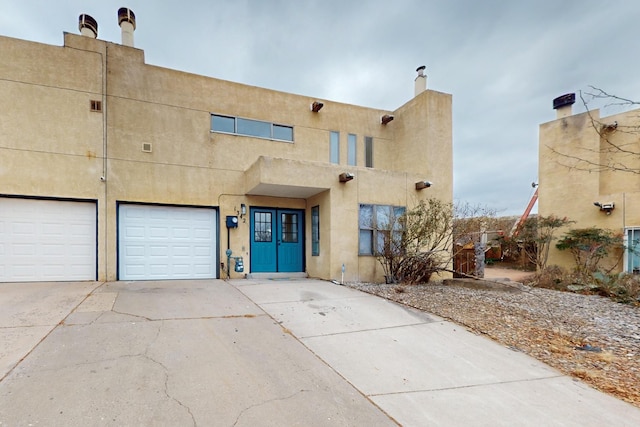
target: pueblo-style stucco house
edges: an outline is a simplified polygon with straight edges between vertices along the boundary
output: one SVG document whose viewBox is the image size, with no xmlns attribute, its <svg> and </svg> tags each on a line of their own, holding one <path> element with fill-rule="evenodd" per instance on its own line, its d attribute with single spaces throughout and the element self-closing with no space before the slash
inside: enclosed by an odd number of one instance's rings
<svg viewBox="0 0 640 427">
<path fill-rule="evenodd" d="M 575 94 L 571 93 L 555 99 L 556 119 L 540 125 L 539 136 L 539 188 L 538 213 L 543 216 L 554 215 L 576 221 L 556 234 L 558 238 L 569 228 L 578 229 L 596 227 L 624 234 L 628 248 L 620 260 L 617 253 L 604 262 L 603 267 L 613 267 L 613 271 L 620 272 L 640 273 L 640 173 L 640 141 L 638 131 L 640 109 L 603 117 L 597 109 L 573 115 L 572 107 L 575 102 Z M 548 265 L 559 265 L 569 269 L 576 267 L 569 251 L 558 251 L 553 244 L 549 254 Z"/>
<path fill-rule="evenodd" d="M 415 97 L 394 111 L 356 106 L 260 88 L 145 64 L 144 51 L 134 46 L 135 15 L 124 7 L 117 12 L 122 32 L 122 45 L 97 39 L 98 23 L 88 15 L 79 16 L 80 35 L 64 33 L 64 46 L 54 46 L 0 36 L 0 282 L 99 280 L 149 280 L 242 277 L 248 274 L 297 275 L 328 279 L 344 280 L 381 280 L 383 273 L 372 252 L 380 237 L 377 228 L 388 214 L 410 208 L 419 200 L 433 197 L 452 201 L 452 96 L 427 89 L 423 66 L 415 79 Z"/>
</svg>

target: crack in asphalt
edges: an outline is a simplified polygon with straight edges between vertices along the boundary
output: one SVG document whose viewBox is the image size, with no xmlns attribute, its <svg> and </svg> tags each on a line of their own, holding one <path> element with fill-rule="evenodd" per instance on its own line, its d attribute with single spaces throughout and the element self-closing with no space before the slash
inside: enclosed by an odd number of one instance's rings
<svg viewBox="0 0 640 427">
<path fill-rule="evenodd" d="M 272 399 L 249 406 L 243 409 L 238 415 L 232 426 L 236 426 L 240 420 L 243 415 L 248 411 L 255 408 L 259 407 L 278 401 L 283 401 L 291 399 L 302 393 L 312 391 L 303 389 L 285 397 L 277 398 Z"/>
<path fill-rule="evenodd" d="M 148 354 L 151 348 L 155 343 L 160 335 L 161 331 L 164 321 L 160 321 L 158 325 L 157 331 L 155 336 L 149 343 L 144 353 L 139 356 L 144 357 L 162 368 L 164 375 L 164 388 L 163 392 L 167 398 L 174 401 L 180 406 L 185 409 L 191 418 L 193 427 L 197 427 L 197 422 L 194 415 L 188 406 L 178 399 L 169 393 L 169 382 L 170 378 L 169 373 L 169 369 L 161 362 L 155 359 Z"/>
</svg>

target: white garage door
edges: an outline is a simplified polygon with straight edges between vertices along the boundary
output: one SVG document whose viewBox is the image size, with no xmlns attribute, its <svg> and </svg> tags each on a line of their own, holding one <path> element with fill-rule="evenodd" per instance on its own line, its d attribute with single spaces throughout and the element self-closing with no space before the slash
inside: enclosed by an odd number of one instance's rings
<svg viewBox="0 0 640 427">
<path fill-rule="evenodd" d="M 0 197 L 0 282 L 59 281 L 96 280 L 96 249 L 97 235 L 96 202 L 57 201 Z"/>
<path fill-rule="evenodd" d="M 120 280 L 188 279 L 202 278 L 215 278 L 217 273 L 216 209 L 167 206 L 120 204 L 118 209 L 119 219 L 118 263 Z"/>
</svg>

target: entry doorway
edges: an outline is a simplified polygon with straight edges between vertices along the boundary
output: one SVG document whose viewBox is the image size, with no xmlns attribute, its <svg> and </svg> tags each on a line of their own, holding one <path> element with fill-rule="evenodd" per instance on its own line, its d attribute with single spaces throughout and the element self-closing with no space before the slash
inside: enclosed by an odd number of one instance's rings
<svg viewBox="0 0 640 427">
<path fill-rule="evenodd" d="M 251 272 L 304 272 L 304 211 L 291 209 L 263 208 L 250 208 L 251 219 L 250 230 L 251 238 Z"/>
</svg>

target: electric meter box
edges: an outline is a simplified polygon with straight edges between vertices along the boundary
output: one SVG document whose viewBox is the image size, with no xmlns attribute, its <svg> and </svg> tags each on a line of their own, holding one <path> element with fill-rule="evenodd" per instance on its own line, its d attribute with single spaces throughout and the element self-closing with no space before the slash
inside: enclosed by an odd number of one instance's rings
<svg viewBox="0 0 640 427">
<path fill-rule="evenodd" d="M 227 216 L 226 219 L 226 227 L 229 228 L 234 228 L 238 227 L 238 217 L 236 216 Z"/>
</svg>

